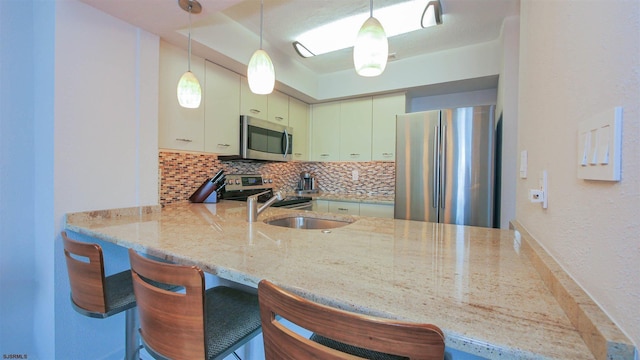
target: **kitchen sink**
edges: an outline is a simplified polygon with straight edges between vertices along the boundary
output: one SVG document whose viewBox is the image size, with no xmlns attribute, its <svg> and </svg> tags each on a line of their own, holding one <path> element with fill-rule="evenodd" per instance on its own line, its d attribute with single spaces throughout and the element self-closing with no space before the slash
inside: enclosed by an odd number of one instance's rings
<svg viewBox="0 0 640 360">
<path fill-rule="evenodd" d="M 354 219 L 349 218 L 339 219 L 328 219 L 304 216 L 292 216 L 273 219 L 268 219 L 264 221 L 266 224 L 283 227 L 298 229 L 330 229 L 345 226 L 354 222 Z"/>
</svg>

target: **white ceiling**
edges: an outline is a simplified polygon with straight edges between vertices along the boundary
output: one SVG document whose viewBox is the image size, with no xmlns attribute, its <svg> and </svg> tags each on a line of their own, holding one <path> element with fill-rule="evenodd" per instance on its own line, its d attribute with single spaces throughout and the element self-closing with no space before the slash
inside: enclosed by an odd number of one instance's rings
<svg viewBox="0 0 640 360">
<path fill-rule="evenodd" d="M 264 0 L 264 49 L 273 57 L 282 58 L 317 75 L 322 75 L 348 69 L 353 66 L 351 48 L 305 59 L 298 56 L 291 44 L 296 36 L 313 27 L 360 12 L 368 12 L 370 2 L 366 0 Z M 440 0 L 443 10 L 443 24 L 394 37 L 389 39 L 389 53 L 395 53 L 396 59 L 405 59 L 415 56 L 494 40 L 499 37 L 503 19 L 519 13 L 519 0 Z M 260 21 L 260 0 L 199 0 L 203 8 L 202 14 L 192 15 L 193 54 L 202 56 L 241 73 L 253 51 L 259 47 Z M 188 27 L 188 14 L 178 7 L 178 0 L 80 0 L 100 10 L 157 35 L 171 43 L 186 48 L 185 34 Z M 404 0 L 374 0 L 374 9 L 397 3 Z M 421 14 L 414 14 L 418 19 Z"/>
</svg>

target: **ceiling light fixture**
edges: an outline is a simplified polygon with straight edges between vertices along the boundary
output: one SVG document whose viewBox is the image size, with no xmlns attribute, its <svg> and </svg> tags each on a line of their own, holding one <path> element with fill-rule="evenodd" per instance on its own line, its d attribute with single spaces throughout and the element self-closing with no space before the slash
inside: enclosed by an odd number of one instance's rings
<svg viewBox="0 0 640 360">
<path fill-rule="evenodd" d="M 202 92 L 199 81 L 191 71 L 190 67 L 191 57 L 191 13 L 197 14 L 201 12 L 202 8 L 199 2 L 195 0 L 179 0 L 178 2 L 180 7 L 189 13 L 188 53 L 188 70 L 180 77 L 177 87 L 177 96 L 179 104 L 183 107 L 194 109 L 199 107 L 201 102 Z"/>
<path fill-rule="evenodd" d="M 338 20 L 310 30 L 298 36 L 292 44 L 298 55 L 305 58 L 319 55 L 354 46 L 356 35 L 352 30 L 363 24 L 371 13 L 367 12 Z M 387 38 L 421 29 L 430 26 L 442 24 L 442 12 L 439 0 L 411 0 L 382 8 L 376 9 L 376 17 L 384 26 Z M 419 20 L 416 14 L 423 14 Z"/>
<path fill-rule="evenodd" d="M 275 83 L 275 73 L 273 64 L 267 52 L 262 49 L 263 27 L 263 0 L 261 0 L 260 23 L 260 49 L 255 51 L 250 60 L 248 66 L 247 74 L 249 86 L 251 91 L 256 94 L 270 94 L 273 90 Z"/>
<path fill-rule="evenodd" d="M 372 77 L 380 75 L 384 70 L 386 66 L 388 55 L 388 40 L 384 29 L 378 20 L 373 17 L 373 0 L 370 0 L 370 16 L 363 24 L 358 33 L 353 49 L 353 57 L 355 69 L 359 76 Z"/>
</svg>

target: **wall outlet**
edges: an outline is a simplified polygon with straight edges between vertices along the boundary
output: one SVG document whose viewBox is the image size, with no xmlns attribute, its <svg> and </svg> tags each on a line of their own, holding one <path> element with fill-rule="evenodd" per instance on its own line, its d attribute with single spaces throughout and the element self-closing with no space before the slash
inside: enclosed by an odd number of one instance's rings
<svg viewBox="0 0 640 360">
<path fill-rule="evenodd" d="M 352 170 L 352 180 L 354 181 L 358 181 L 359 177 L 359 173 L 358 170 Z"/>
</svg>

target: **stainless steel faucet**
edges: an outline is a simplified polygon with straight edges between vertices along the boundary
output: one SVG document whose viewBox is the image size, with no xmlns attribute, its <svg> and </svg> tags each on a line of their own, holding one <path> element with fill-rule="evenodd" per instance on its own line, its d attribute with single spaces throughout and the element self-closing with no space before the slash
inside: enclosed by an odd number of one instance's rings
<svg viewBox="0 0 640 360">
<path fill-rule="evenodd" d="M 273 197 L 272 197 L 266 202 L 262 206 L 258 207 L 258 197 L 269 192 L 270 191 L 267 191 L 247 197 L 247 222 L 253 222 L 257 221 L 259 214 L 261 213 L 277 201 L 283 199 L 282 195 L 280 191 L 276 192 Z"/>
</svg>

